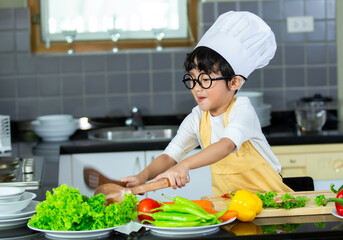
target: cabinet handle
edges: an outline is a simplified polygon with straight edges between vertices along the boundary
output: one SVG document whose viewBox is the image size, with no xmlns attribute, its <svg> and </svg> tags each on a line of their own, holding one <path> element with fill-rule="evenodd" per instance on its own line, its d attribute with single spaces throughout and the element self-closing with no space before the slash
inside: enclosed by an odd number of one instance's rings
<svg viewBox="0 0 343 240">
<path fill-rule="evenodd" d="M 333 163 L 333 167 L 336 172 L 339 172 L 342 167 L 343 169 L 343 161 L 341 160 L 335 160 Z"/>
<path fill-rule="evenodd" d="M 136 157 L 136 165 L 139 166 L 140 164 L 139 157 Z"/>
<path fill-rule="evenodd" d="M 290 159 L 290 163 L 296 163 L 296 160 L 292 159 Z"/>
<path fill-rule="evenodd" d="M 142 172 L 142 167 L 140 163 L 140 158 L 138 157 L 136 157 L 136 160 L 135 169 L 136 167 L 138 174 L 141 170 Z"/>
</svg>

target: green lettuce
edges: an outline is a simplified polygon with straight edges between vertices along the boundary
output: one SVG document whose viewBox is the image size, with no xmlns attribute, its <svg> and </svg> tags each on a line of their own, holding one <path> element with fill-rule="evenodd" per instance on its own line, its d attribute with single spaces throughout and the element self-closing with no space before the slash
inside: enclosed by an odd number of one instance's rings
<svg viewBox="0 0 343 240">
<path fill-rule="evenodd" d="M 305 207 L 306 203 L 307 202 L 311 200 L 305 196 L 299 196 L 295 197 L 291 195 L 288 193 L 286 193 L 282 196 L 278 198 L 279 202 L 274 199 L 279 195 L 275 192 L 271 191 L 270 192 L 262 193 L 256 192 L 256 195 L 261 199 L 263 204 L 263 208 L 267 208 L 269 207 L 274 208 L 278 208 L 289 209 L 296 208 Z"/>
<path fill-rule="evenodd" d="M 136 196 L 131 194 L 125 194 L 125 198 L 121 204 L 115 203 L 105 206 L 105 197 L 102 193 L 88 198 L 87 196 L 80 194 L 78 188 L 69 187 L 64 184 L 59 187 L 53 189 L 53 194 L 49 191 L 46 192 L 46 200 L 40 203 L 36 207 L 36 213 L 29 221 L 29 226 L 40 229 L 59 231 L 76 231 L 101 229 L 118 226 L 137 219 L 137 208 L 138 200 Z"/>
</svg>

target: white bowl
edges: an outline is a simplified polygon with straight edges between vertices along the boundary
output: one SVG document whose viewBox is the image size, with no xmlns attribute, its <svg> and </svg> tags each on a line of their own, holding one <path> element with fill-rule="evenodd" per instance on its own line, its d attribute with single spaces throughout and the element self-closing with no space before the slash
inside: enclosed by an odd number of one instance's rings
<svg viewBox="0 0 343 240">
<path fill-rule="evenodd" d="M 79 122 L 79 120 L 77 119 L 72 119 L 72 120 L 65 122 L 57 122 L 49 124 L 42 124 L 39 120 L 35 120 L 31 122 L 31 126 L 34 128 L 38 128 L 45 131 L 60 131 L 61 129 L 70 128 L 77 126 L 78 126 Z"/>
<path fill-rule="evenodd" d="M 0 188 L 0 203 L 7 202 L 11 202 L 18 201 L 25 191 L 25 189 L 24 188 L 16 187 L 11 187 L 3 186 L 1 187 Z"/>
<path fill-rule="evenodd" d="M 63 141 L 68 140 L 68 139 L 78 128 L 78 120 L 73 120 L 70 124 L 64 125 L 66 126 L 53 127 L 41 126 L 43 125 L 33 123 L 32 126 L 33 126 L 33 130 L 37 135 L 43 139 L 43 141 L 49 142 L 58 141 Z"/>
<path fill-rule="evenodd" d="M 63 122 L 53 122 L 45 124 L 41 123 L 39 120 L 35 120 L 31 122 L 31 125 L 34 127 L 38 127 L 48 129 L 62 128 L 67 126 L 75 124 L 76 119 L 71 119 L 71 120 Z"/>
<path fill-rule="evenodd" d="M 20 211 L 27 207 L 30 203 L 36 196 L 36 194 L 31 192 L 24 192 L 19 201 L 9 202 L 1 202 L 0 205 L 0 215 L 6 214 L 19 212 Z"/>
<path fill-rule="evenodd" d="M 78 128 L 78 121 L 74 120 L 74 121 L 64 125 L 56 126 L 53 127 L 43 126 L 39 124 L 38 125 L 32 124 L 34 132 L 36 130 L 37 130 L 44 133 L 51 134 L 58 134 L 62 132 L 62 133 L 66 133 Z"/>
<path fill-rule="evenodd" d="M 72 115 L 62 114 L 58 114 L 56 115 L 45 115 L 37 117 L 37 119 L 41 125 L 46 125 L 48 126 L 60 123 L 68 123 L 72 121 L 73 119 Z"/>
</svg>

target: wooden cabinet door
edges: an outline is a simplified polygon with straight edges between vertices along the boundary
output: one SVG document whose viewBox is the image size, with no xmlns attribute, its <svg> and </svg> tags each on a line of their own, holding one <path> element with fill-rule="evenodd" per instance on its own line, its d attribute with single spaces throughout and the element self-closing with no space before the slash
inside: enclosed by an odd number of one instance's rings
<svg viewBox="0 0 343 240">
<path fill-rule="evenodd" d="M 306 158 L 307 160 L 307 155 L 305 154 L 289 154 L 285 155 L 277 155 L 282 167 L 281 173 L 283 177 L 295 177 L 306 176 L 308 175 L 307 168 L 307 163 Z"/>
<path fill-rule="evenodd" d="M 84 181 L 83 171 L 84 167 L 88 167 L 95 168 L 109 178 L 116 179 L 118 180 L 122 177 L 134 175 L 138 173 L 144 169 L 145 165 L 144 152 L 140 151 L 136 152 L 127 152 L 105 153 L 76 154 L 72 155 L 72 162 L 71 166 L 72 170 L 72 180 L 71 184 L 75 187 L 80 188 L 80 193 L 86 195 L 90 196 L 94 194 L 94 189 L 87 187 Z"/>
<path fill-rule="evenodd" d="M 343 179 L 343 152 L 331 152 L 333 153 L 317 154 L 308 154 L 308 159 L 310 159 L 311 163 L 308 167 L 308 172 L 312 175 L 314 180 L 326 180 Z"/>
<path fill-rule="evenodd" d="M 278 158 L 282 166 L 282 173 L 283 177 L 294 177 L 309 176 L 313 178 L 315 187 L 315 190 L 329 190 L 331 182 L 337 186 L 341 186 L 343 183 L 343 144 L 339 143 L 337 144 L 323 144 L 303 145 L 281 146 L 273 146 L 272 149 Z"/>
<path fill-rule="evenodd" d="M 281 169 L 282 167 L 281 173 L 283 177 L 295 177 L 308 176 L 307 167 L 308 162 L 307 161 L 307 156 L 306 152 L 303 151 L 303 148 L 296 146 L 272 146 L 272 150 L 277 157 L 279 161 L 281 164 Z"/>
</svg>

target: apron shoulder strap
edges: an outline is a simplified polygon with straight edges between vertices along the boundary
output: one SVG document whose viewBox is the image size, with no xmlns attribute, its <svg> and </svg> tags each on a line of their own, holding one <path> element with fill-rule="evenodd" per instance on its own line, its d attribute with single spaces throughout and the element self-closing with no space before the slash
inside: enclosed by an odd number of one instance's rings
<svg viewBox="0 0 343 240">
<path fill-rule="evenodd" d="M 211 129 L 210 112 L 208 111 L 204 111 L 206 112 L 203 112 L 200 123 L 199 130 L 201 142 L 204 148 L 205 148 L 211 144 Z M 228 117 L 230 112 L 236 101 L 236 97 L 235 99 L 234 97 L 226 111 L 224 121 L 224 126 L 227 126 L 228 122 Z"/>
</svg>

